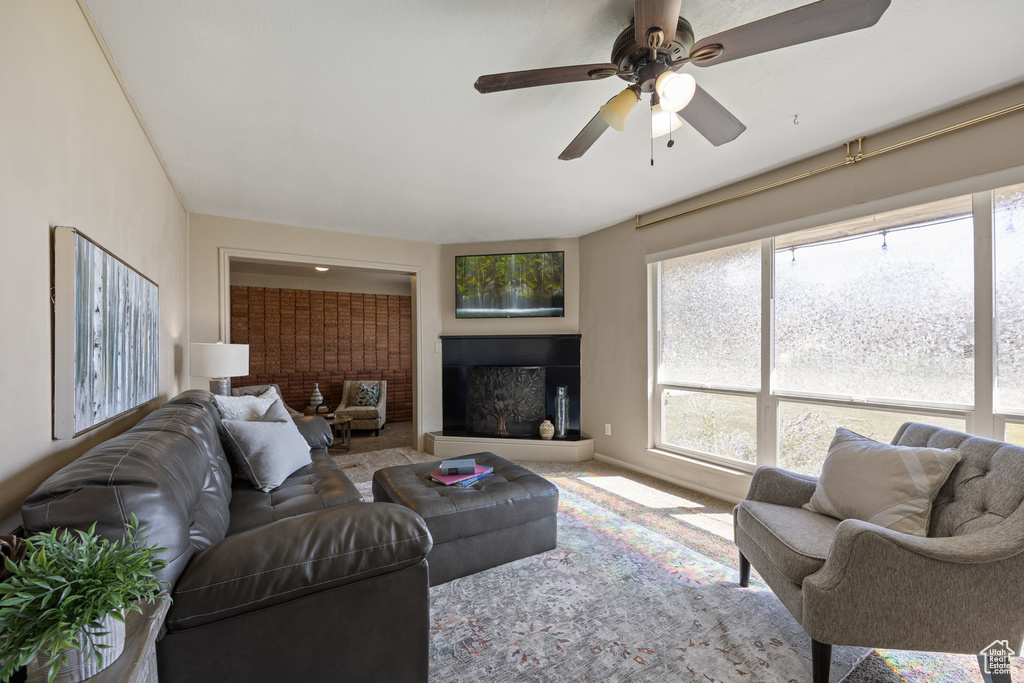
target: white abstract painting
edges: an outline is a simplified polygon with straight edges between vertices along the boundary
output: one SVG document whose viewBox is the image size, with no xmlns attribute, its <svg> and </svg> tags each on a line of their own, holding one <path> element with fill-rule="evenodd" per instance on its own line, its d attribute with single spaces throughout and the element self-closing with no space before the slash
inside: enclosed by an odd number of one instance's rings
<svg viewBox="0 0 1024 683">
<path fill-rule="evenodd" d="M 54 284 L 55 325 L 54 344 L 54 438 L 70 438 L 157 397 L 159 390 L 159 298 L 156 284 L 73 228 L 57 227 L 54 234 L 55 261 Z"/>
</svg>

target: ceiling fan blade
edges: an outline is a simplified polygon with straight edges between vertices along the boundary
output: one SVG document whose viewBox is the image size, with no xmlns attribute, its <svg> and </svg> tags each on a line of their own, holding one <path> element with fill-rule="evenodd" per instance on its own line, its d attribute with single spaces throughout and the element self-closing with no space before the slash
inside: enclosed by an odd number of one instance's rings
<svg viewBox="0 0 1024 683">
<path fill-rule="evenodd" d="M 867 28 L 876 24 L 892 0 L 820 0 L 820 1 L 749 23 L 700 40 L 691 49 L 690 56 L 696 66 L 705 67 L 828 37 Z M 721 46 L 721 53 L 715 56 L 714 46 Z M 702 59 L 702 53 L 713 55 Z"/>
<path fill-rule="evenodd" d="M 599 111 L 579 133 L 559 156 L 559 160 L 571 160 L 579 158 L 584 155 L 609 126 L 604 120 Z"/>
<path fill-rule="evenodd" d="M 690 102 L 681 110 L 677 114 L 716 147 L 736 139 L 747 128 L 738 119 L 706 91 L 701 86 L 697 85 L 694 95 Z"/>
<path fill-rule="evenodd" d="M 682 0 L 635 0 L 634 13 L 635 39 L 638 44 L 645 47 L 650 47 L 646 35 L 653 29 L 660 29 L 663 33 L 664 37 L 660 45 L 666 48 L 671 44 L 674 38 L 679 20 Z"/>
<path fill-rule="evenodd" d="M 473 86 L 481 93 L 487 93 L 554 84 L 602 79 L 618 73 L 617 65 L 610 63 L 603 63 L 549 68 L 484 75 L 478 78 Z"/>
</svg>

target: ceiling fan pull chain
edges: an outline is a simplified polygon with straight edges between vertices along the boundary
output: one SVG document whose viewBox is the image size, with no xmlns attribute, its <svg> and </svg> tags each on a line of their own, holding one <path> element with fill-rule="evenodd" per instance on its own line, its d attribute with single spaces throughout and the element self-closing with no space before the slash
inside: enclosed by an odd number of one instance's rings
<svg viewBox="0 0 1024 683">
<path fill-rule="evenodd" d="M 651 120 L 651 158 L 650 162 L 652 167 L 654 166 L 654 147 L 653 143 L 654 137 L 654 127 L 653 104 L 653 97 L 651 109 L 652 109 L 650 120 Z"/>
</svg>

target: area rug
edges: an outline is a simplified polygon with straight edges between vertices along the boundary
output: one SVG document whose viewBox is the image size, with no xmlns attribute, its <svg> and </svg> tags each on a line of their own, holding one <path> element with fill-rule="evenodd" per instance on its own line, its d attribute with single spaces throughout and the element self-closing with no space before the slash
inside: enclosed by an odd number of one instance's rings
<svg viewBox="0 0 1024 683">
<path fill-rule="evenodd" d="M 432 588 L 431 681 L 563 681 L 810 681 L 809 639 L 754 571 L 750 589 L 738 589 L 729 503 L 597 460 L 578 463 L 521 462 L 560 488 L 559 547 L 555 550 Z M 868 652 L 843 683 L 982 683 L 974 656 L 885 650 L 866 651 L 835 647 L 832 681 L 843 675 L 863 652 Z M 411 447 L 335 458 L 369 501 L 371 472 L 383 466 L 436 459 Z M 1021 658 L 1014 658 L 1014 680 L 1024 680 Z M 695 662 L 716 668 L 699 674 Z M 693 596 L 680 608 L 677 594 Z M 732 661 L 755 664 L 749 672 Z M 775 629 L 780 635 L 763 636 L 762 629 Z M 745 632 L 740 626 L 749 618 L 754 625 Z M 790 654 L 781 662 L 776 659 L 783 648 Z"/>
<path fill-rule="evenodd" d="M 779 682 L 810 680 L 810 640 L 773 595 L 763 589 L 739 589 L 736 571 L 573 494 L 562 491 L 559 509 L 559 540 L 557 549 L 431 588 L 431 681 L 669 681 L 673 680 Z M 841 681 L 868 649 L 835 648 L 832 681 Z"/>
</svg>

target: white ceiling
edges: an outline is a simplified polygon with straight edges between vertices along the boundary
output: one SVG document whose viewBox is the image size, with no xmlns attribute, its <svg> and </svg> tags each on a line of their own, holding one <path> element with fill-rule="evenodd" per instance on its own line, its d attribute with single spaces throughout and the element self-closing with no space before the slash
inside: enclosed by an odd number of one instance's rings
<svg viewBox="0 0 1024 683">
<path fill-rule="evenodd" d="M 650 166 L 649 128 L 639 107 L 623 134 L 610 129 L 583 158 L 565 163 L 556 157 L 607 99 L 625 86 L 618 78 L 481 95 L 472 88 L 477 76 L 487 73 L 608 61 L 613 42 L 632 17 L 632 0 L 289 0 L 85 0 L 190 212 L 441 243 L 583 235 L 682 199 L 1003 88 L 1024 81 L 1024 3 L 1020 0 L 896 0 L 874 28 L 703 69 L 688 67 L 700 84 L 748 126 L 736 141 L 715 149 L 686 125 L 677 132 L 672 150 L 656 139 L 654 168 Z M 684 0 L 682 12 L 699 38 L 803 4 L 808 0 Z"/>
</svg>

